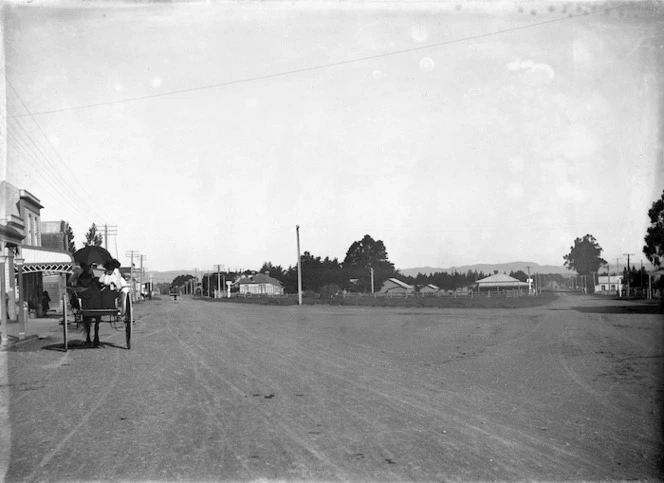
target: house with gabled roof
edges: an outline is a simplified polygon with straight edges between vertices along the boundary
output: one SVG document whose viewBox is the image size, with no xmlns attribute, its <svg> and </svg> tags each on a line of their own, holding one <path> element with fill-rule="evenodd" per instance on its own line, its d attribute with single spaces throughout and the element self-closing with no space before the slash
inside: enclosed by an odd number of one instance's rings
<svg viewBox="0 0 664 483">
<path fill-rule="evenodd" d="M 425 294 L 435 294 L 439 293 L 440 289 L 436 285 L 432 284 L 428 284 L 420 288 L 420 293 Z"/>
<path fill-rule="evenodd" d="M 405 283 L 395 278 L 390 278 L 384 282 L 379 292 L 383 294 L 407 294 L 415 292 L 415 288 L 411 285 Z"/>
<path fill-rule="evenodd" d="M 239 287 L 239 293 L 242 294 L 267 295 L 281 295 L 285 292 L 282 283 L 278 280 L 266 274 L 257 273 L 252 275 L 246 275 L 237 280 L 234 284 Z"/>
<path fill-rule="evenodd" d="M 528 289 L 529 285 L 528 283 L 519 281 L 519 280 L 505 274 L 495 274 L 477 281 L 477 287 L 479 291 L 485 290 L 495 290 L 500 291 L 500 290 L 523 289 Z"/>
</svg>

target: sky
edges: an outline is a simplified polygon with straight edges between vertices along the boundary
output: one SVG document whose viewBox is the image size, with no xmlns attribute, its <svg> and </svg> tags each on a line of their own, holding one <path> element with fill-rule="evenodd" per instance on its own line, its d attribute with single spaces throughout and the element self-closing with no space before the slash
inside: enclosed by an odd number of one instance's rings
<svg viewBox="0 0 664 483">
<path fill-rule="evenodd" d="M 113 226 L 108 249 L 126 265 L 130 251 L 142 254 L 149 270 L 259 269 L 265 260 L 285 268 L 297 264 L 297 225 L 302 251 L 342 261 L 351 244 L 367 235 L 384 242 L 390 259 L 398 269 L 522 261 L 561 266 L 575 239 L 592 233 L 610 264 L 640 263 L 650 207 L 664 192 L 663 120 L 664 8 L 657 2 L 345 2 L 305 1 L 132 3 L 24 0 L 5 3 L 3 14 L 7 103 L 7 180 L 42 200 L 42 220 L 65 220 L 71 223 L 79 249 L 91 224 Z"/>
</svg>

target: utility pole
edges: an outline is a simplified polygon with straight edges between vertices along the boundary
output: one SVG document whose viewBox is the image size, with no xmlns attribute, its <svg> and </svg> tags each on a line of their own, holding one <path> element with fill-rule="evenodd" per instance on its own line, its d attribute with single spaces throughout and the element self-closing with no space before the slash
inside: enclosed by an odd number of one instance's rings
<svg viewBox="0 0 664 483">
<path fill-rule="evenodd" d="M 616 258 L 617 264 L 617 284 L 618 296 L 621 297 L 621 280 L 619 270 L 619 258 Z"/>
<path fill-rule="evenodd" d="M 536 274 L 537 282 L 537 292 L 536 290 L 537 295 L 541 295 L 541 277 L 539 273 Z"/>
<path fill-rule="evenodd" d="M 298 305 L 302 305 L 302 286 L 301 265 L 300 246 L 299 225 L 296 225 L 297 247 L 297 253 L 298 283 Z"/>
<path fill-rule="evenodd" d="M 134 268 L 134 256 L 138 256 L 140 252 L 133 250 L 129 250 L 131 251 L 127 251 L 125 256 L 131 258 L 130 271 L 130 287 L 131 299 L 133 303 L 135 300 L 135 286 L 133 274 Z"/>
<path fill-rule="evenodd" d="M 371 280 L 371 288 L 372 294 L 374 294 L 375 296 L 374 281 L 374 270 L 371 266 L 370 268 Z"/>
<path fill-rule="evenodd" d="M 108 236 L 111 235 L 117 235 L 117 225 L 111 225 L 105 224 L 103 225 L 104 229 L 104 247 L 107 251 L 111 252 L 110 251 L 108 243 Z"/>
<path fill-rule="evenodd" d="M 634 254 L 632 253 L 628 253 L 626 254 L 622 254 L 627 257 L 627 294 L 629 297 L 630 291 L 630 256 L 634 256 Z"/>
<path fill-rule="evenodd" d="M 218 263 L 217 268 L 217 293 L 220 293 L 221 291 L 220 270 L 220 266 Z M 215 295 L 216 297 L 216 294 Z"/>
<path fill-rule="evenodd" d="M 143 263 L 144 259 L 148 259 L 146 255 L 140 255 L 140 273 L 139 277 L 140 289 L 140 294 L 143 294 L 143 272 L 144 268 L 143 267 Z"/>
</svg>

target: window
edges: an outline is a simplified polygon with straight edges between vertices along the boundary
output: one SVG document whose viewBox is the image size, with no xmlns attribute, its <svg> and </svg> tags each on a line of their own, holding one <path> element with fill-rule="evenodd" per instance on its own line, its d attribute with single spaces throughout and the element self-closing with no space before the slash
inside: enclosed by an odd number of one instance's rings
<svg viewBox="0 0 664 483">
<path fill-rule="evenodd" d="M 35 219 L 35 244 L 36 246 L 40 246 L 42 245 L 41 240 L 41 235 L 40 218 L 36 216 Z"/>
<path fill-rule="evenodd" d="M 33 223 L 33 219 L 32 214 L 28 213 L 27 234 L 26 240 L 26 244 L 32 246 L 34 245 L 34 238 Z"/>
</svg>

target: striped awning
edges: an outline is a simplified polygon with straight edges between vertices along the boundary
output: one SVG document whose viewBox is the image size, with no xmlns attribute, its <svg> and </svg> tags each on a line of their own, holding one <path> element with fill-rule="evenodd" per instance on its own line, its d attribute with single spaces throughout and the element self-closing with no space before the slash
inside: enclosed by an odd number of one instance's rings
<svg viewBox="0 0 664 483">
<path fill-rule="evenodd" d="M 66 273 L 73 273 L 74 260 L 72 254 L 69 252 L 39 247 L 29 247 L 23 246 L 21 249 L 21 255 L 24 260 L 22 271 L 24 273 L 44 272 L 45 274 Z M 17 270 L 15 265 L 15 272 Z"/>
</svg>

